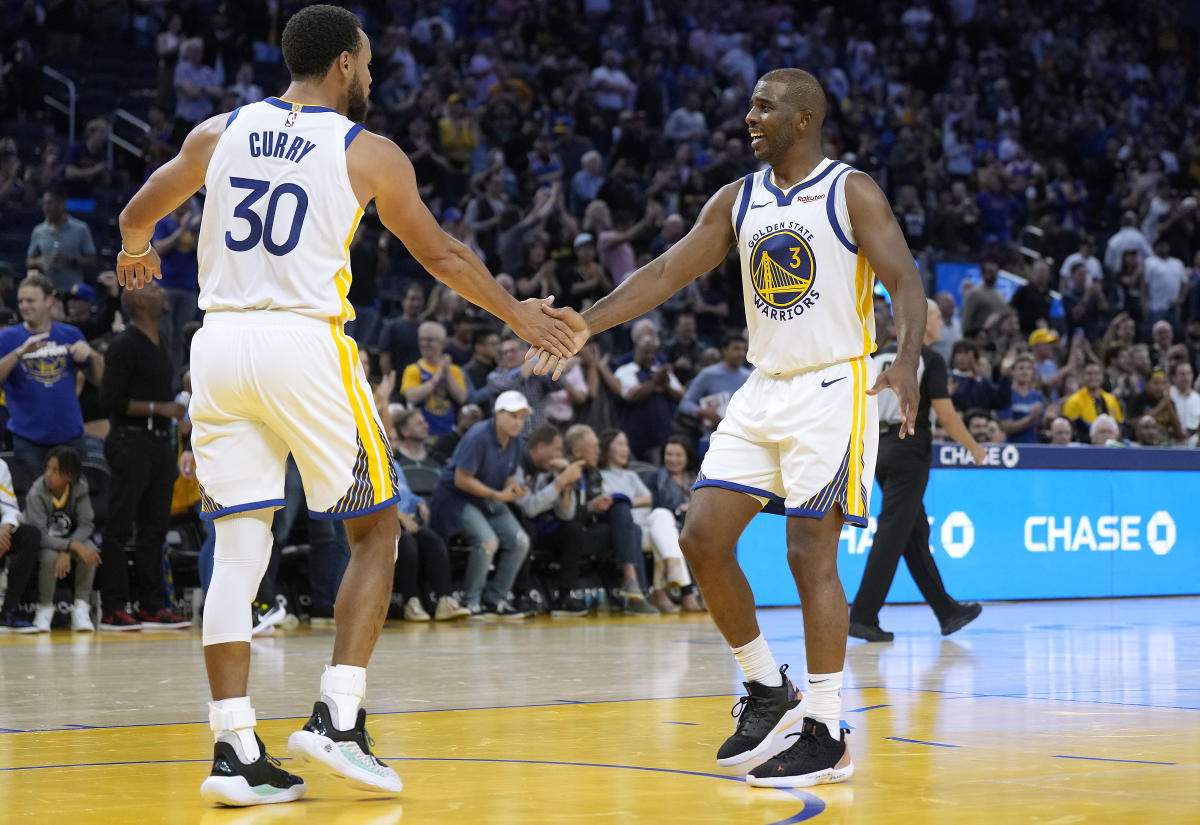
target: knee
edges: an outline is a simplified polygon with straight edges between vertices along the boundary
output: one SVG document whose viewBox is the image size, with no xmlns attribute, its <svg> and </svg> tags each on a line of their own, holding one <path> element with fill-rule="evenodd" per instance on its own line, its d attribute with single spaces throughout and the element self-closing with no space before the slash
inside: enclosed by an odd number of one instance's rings
<svg viewBox="0 0 1200 825">
<path fill-rule="evenodd" d="M 513 551 L 523 557 L 528 554 L 530 547 L 530 539 L 524 530 L 518 530 L 513 537 Z"/>
<path fill-rule="evenodd" d="M 819 581 L 827 577 L 837 578 L 836 547 L 834 553 L 822 552 L 809 543 L 789 542 L 787 556 L 789 567 L 798 582 Z"/>
<path fill-rule="evenodd" d="M 489 560 L 493 558 L 499 547 L 499 542 L 497 538 L 491 538 L 482 542 L 479 547 Z"/>
<path fill-rule="evenodd" d="M 685 523 L 685 528 L 679 539 L 680 549 L 688 563 L 694 567 L 701 567 L 713 557 L 716 551 L 711 544 L 704 541 L 695 529 L 689 529 Z"/>
<path fill-rule="evenodd" d="M 673 514 L 664 508 L 659 507 L 652 509 L 647 519 L 647 526 L 651 529 L 656 529 L 667 528 L 675 526 L 675 520 Z"/>
</svg>

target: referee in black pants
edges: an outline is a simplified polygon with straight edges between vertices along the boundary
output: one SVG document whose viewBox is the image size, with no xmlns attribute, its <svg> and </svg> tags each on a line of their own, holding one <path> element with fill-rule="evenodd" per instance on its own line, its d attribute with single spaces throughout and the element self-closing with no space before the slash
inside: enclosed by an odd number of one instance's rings
<svg viewBox="0 0 1200 825">
<path fill-rule="evenodd" d="M 101 405 L 109 414 L 111 428 L 104 450 L 112 475 L 109 514 L 103 545 L 101 630 L 186 627 L 191 624 L 166 606 L 163 556 L 176 471 L 177 443 L 172 424 L 186 417 L 186 408 L 173 400 L 174 363 L 159 336 L 159 324 L 166 312 L 166 292 L 154 281 L 140 291 L 128 291 L 123 295 L 132 324 L 111 342 L 100 390 Z M 131 550 L 136 584 L 131 595 L 126 551 Z M 136 618 L 129 614 L 127 604 L 132 596 L 140 605 Z"/>
<path fill-rule="evenodd" d="M 899 438 L 901 417 L 895 394 L 888 389 L 878 396 L 880 435 L 876 472 L 883 496 L 877 527 L 860 586 L 850 609 L 849 635 L 869 641 L 892 641 L 895 635 L 880 628 L 878 615 L 892 584 L 899 560 L 903 556 L 913 580 L 939 620 L 943 636 L 951 634 L 977 617 L 983 608 L 977 603 L 960 603 L 948 596 L 929 547 L 930 532 L 923 499 L 930 472 L 932 438 L 930 415 L 931 405 L 947 433 L 970 451 L 977 465 L 983 465 L 987 454 L 967 430 L 949 397 L 947 368 L 943 357 L 928 347 L 941 335 L 942 319 L 937 304 L 930 300 L 923 348 L 918 370 L 920 397 L 913 436 Z M 878 373 L 889 367 L 897 355 L 894 343 L 874 355 Z M 891 337 L 879 335 L 880 341 Z"/>
</svg>

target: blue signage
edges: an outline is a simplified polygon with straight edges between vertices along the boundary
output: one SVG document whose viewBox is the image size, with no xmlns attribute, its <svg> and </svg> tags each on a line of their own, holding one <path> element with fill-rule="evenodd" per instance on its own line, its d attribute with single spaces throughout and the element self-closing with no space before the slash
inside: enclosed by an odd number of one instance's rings
<svg viewBox="0 0 1200 825">
<path fill-rule="evenodd" d="M 930 545 L 949 593 L 957 599 L 1035 599 L 1200 594 L 1200 474 L 1160 470 L 1015 469 L 933 469 L 924 501 L 931 528 Z M 798 598 L 786 562 L 785 519 L 764 513 L 753 520 L 739 542 L 739 560 L 761 606 L 798 604 Z M 871 499 L 872 516 L 867 529 L 844 527 L 839 548 L 839 570 L 848 600 L 854 599 L 871 545 L 882 498 L 877 484 Z M 889 595 L 889 602 L 921 602 L 921 598 L 902 561 Z M 1136 453 L 1143 451 L 1078 447 L 1080 453 Z M 1051 452 L 1077 452 L 1066 447 Z"/>
</svg>

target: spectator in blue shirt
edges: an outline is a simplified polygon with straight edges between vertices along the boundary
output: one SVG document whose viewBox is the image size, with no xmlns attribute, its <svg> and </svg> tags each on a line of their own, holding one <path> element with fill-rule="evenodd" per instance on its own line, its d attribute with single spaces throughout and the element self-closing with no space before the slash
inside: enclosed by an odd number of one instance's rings
<svg viewBox="0 0 1200 825">
<path fill-rule="evenodd" d="M 40 475 L 51 447 L 66 444 L 83 453 L 83 418 L 76 392 L 75 371 L 82 370 L 91 383 L 98 385 L 103 371 L 103 358 L 91 348 L 78 329 L 69 325 L 50 321 L 55 299 L 55 285 L 43 275 L 35 273 L 26 277 L 18 288 L 18 301 L 23 323 L 0 330 L 0 384 L 5 394 L 15 461 L 23 466 L 30 480 Z"/>
<path fill-rule="evenodd" d="M 520 435 L 532 410 L 526 398 L 514 390 L 499 394 L 494 404 L 495 416 L 473 426 L 459 443 L 438 480 L 432 496 L 432 518 L 434 530 L 447 539 L 458 534 L 466 539 L 471 549 L 464 581 L 465 605 L 474 619 L 494 614 L 501 618 L 524 618 L 506 599 L 529 549 L 530 540 L 507 505 L 529 492 L 521 481 L 520 463 L 525 441 Z M 487 582 L 488 570 L 497 551 L 501 551 L 492 582 Z"/>
<path fill-rule="evenodd" d="M 950 376 L 949 387 L 954 407 L 960 411 L 975 409 L 990 410 L 996 408 L 994 403 L 996 392 L 993 382 L 986 376 L 976 374 L 979 355 L 979 346 L 973 341 L 965 339 L 956 342 L 952 350 L 952 368 Z"/>
<path fill-rule="evenodd" d="M 704 437 L 709 436 L 723 417 L 729 398 L 745 383 L 751 372 L 745 362 L 748 344 L 744 333 L 731 331 L 725 335 L 722 345 L 722 361 L 701 369 L 689 385 L 680 405 L 681 412 L 700 421 Z"/>
<path fill-rule="evenodd" d="M 1010 401 L 1008 406 L 998 412 L 1001 428 L 1009 442 L 1038 444 L 1042 416 L 1047 400 L 1033 385 L 1036 367 L 1033 356 L 1025 352 L 1015 359 L 1011 372 L 1012 380 Z"/>
<path fill-rule="evenodd" d="M 84 272 L 95 266 L 96 250 L 90 230 L 86 223 L 66 214 L 66 196 L 59 190 L 49 190 L 42 197 L 42 207 L 45 220 L 33 228 L 27 253 L 26 266 L 44 273 L 58 290 L 66 291 L 83 279 Z"/>
</svg>

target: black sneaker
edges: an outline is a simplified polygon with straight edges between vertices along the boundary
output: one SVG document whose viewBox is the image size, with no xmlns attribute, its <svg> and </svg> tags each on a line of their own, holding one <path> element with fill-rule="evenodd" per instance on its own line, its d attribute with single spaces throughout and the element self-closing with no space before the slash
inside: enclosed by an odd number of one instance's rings
<svg viewBox="0 0 1200 825">
<path fill-rule="evenodd" d="M 502 620 L 520 620 L 527 617 L 526 613 L 517 609 L 511 604 L 507 600 L 501 599 L 492 604 L 485 602 L 483 608 L 484 615 Z"/>
<path fill-rule="evenodd" d="M 244 806 L 288 802 L 298 799 L 306 792 L 306 786 L 302 779 L 281 769 L 279 761 L 267 754 L 264 743 L 255 735 L 260 751 L 258 759 L 251 763 L 243 763 L 238 757 L 235 749 L 229 742 L 219 741 L 214 744 L 214 755 L 211 775 L 201 784 L 201 796 L 208 802 L 231 806 Z"/>
<path fill-rule="evenodd" d="M 115 631 L 119 632 L 130 631 L 140 631 L 143 625 L 126 610 L 121 609 L 108 613 L 104 613 L 101 618 L 100 631 Z"/>
<path fill-rule="evenodd" d="M 730 714 L 738 720 L 735 733 L 722 744 L 717 755 L 717 763 L 724 767 L 739 765 L 754 759 L 772 756 L 787 747 L 784 733 L 804 719 L 805 698 L 786 675 L 788 664 L 779 668 L 783 683 L 780 687 L 769 687 L 757 682 L 744 682 L 748 695 L 741 697 Z"/>
<path fill-rule="evenodd" d="M 282 622 L 286 615 L 286 609 L 277 602 L 270 604 L 263 602 L 253 602 L 252 607 L 252 636 L 271 635 L 274 631 L 275 626 Z"/>
<path fill-rule="evenodd" d="M 839 738 L 835 739 L 831 736 L 825 724 L 806 716 L 799 733 L 788 734 L 788 738 L 796 737 L 795 743 L 750 772 L 747 777 L 748 784 L 757 787 L 773 787 L 794 788 L 845 781 L 853 774 L 854 768 L 845 740 L 846 728 L 839 731 Z"/>
<path fill-rule="evenodd" d="M 588 615 L 589 611 L 585 602 L 575 594 L 579 591 L 568 591 L 558 598 L 556 606 L 549 612 L 552 618 L 581 617 Z"/>
<path fill-rule="evenodd" d="M 894 640 L 894 634 L 882 629 L 876 624 L 870 625 L 853 621 L 850 621 L 849 626 L 848 635 L 852 637 L 863 639 L 870 642 L 890 642 Z"/>
<path fill-rule="evenodd" d="M 315 703 L 312 716 L 302 729 L 289 736 L 288 745 L 290 754 L 300 762 L 332 774 L 355 788 L 376 792 L 399 793 L 402 789 L 401 779 L 395 772 L 372 754 L 370 747 L 374 742 L 365 729 L 366 711 L 360 707 L 354 728 L 342 732 L 333 725 L 329 708 L 322 700 Z"/>
<path fill-rule="evenodd" d="M 940 622 L 941 634 L 946 637 L 959 630 L 979 616 L 983 607 L 977 602 L 958 603 L 958 608 L 948 617 Z"/>
</svg>

